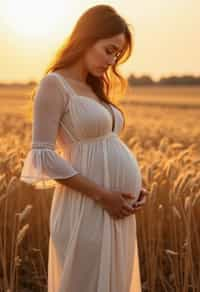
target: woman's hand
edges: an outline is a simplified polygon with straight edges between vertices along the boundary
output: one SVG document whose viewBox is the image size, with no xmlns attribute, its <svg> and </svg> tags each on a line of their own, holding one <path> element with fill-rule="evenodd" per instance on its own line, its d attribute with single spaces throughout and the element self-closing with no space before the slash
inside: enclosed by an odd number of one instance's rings
<svg viewBox="0 0 200 292">
<path fill-rule="evenodd" d="M 131 206 L 136 207 L 141 206 L 145 204 L 146 202 L 146 196 L 150 195 L 148 194 L 150 193 L 146 190 L 148 189 L 142 188 L 140 192 L 140 194 L 138 200 Z"/>
<path fill-rule="evenodd" d="M 129 193 L 123 193 L 118 191 L 114 191 L 112 192 L 108 191 L 104 193 L 103 194 L 101 200 L 99 201 L 103 208 L 107 210 L 107 211 L 113 218 L 117 219 L 121 219 L 134 213 L 141 209 L 141 207 L 139 206 L 131 206 L 127 199 L 132 199 L 132 201 L 135 197 L 133 194 Z"/>
</svg>

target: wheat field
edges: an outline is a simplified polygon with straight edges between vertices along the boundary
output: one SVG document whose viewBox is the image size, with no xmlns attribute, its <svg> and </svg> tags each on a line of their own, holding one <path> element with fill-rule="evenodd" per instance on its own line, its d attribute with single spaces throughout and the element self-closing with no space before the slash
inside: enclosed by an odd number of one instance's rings
<svg viewBox="0 0 200 292">
<path fill-rule="evenodd" d="M 200 221 L 198 217 L 200 213 L 200 128 L 199 122 L 200 112 L 200 88 L 159 89 L 151 88 L 137 88 L 133 91 L 129 90 L 127 99 L 122 101 L 121 105 L 126 115 L 126 127 L 120 137 L 127 144 L 137 157 L 141 169 L 143 180 L 143 186 L 150 191 L 146 205 L 136 214 L 139 253 L 142 284 L 143 291 L 154 292 L 181 292 L 200 291 Z M 0 216 L 0 292 L 11 292 L 15 291 L 26 292 L 35 291 L 39 292 L 47 291 L 47 271 L 50 205 L 52 199 L 53 189 L 43 190 L 36 190 L 31 186 L 19 181 L 19 178 L 25 157 L 30 148 L 31 138 L 31 121 L 26 114 L 28 89 L 18 89 L 0 89 Z"/>
</svg>

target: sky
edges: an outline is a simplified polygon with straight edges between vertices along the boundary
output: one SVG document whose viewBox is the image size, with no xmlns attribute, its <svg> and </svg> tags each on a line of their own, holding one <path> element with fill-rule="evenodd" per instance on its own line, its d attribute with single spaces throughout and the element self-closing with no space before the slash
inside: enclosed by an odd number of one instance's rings
<svg viewBox="0 0 200 292">
<path fill-rule="evenodd" d="M 69 1 L 65 0 L 0 0 L 0 82 L 27 82 L 31 80 L 39 80 L 43 74 L 55 53 L 72 29 L 79 16 L 87 9 L 97 4 L 108 4 L 114 7 L 127 21 L 133 27 L 134 33 L 134 48 L 131 56 L 127 62 L 121 66 L 121 71 L 126 77 L 131 73 L 138 77 L 144 74 L 149 75 L 155 80 L 172 75 L 192 74 L 195 76 L 200 76 L 200 0 L 120 0 L 100 1 L 78 0 Z"/>
</svg>

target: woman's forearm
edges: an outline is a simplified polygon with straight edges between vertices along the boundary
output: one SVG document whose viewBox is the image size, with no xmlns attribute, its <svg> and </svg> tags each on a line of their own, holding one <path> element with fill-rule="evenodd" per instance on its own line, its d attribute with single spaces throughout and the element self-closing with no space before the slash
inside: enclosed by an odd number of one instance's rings
<svg viewBox="0 0 200 292">
<path fill-rule="evenodd" d="M 97 184 L 93 181 L 82 175 L 78 174 L 77 174 L 73 176 L 65 179 L 56 179 L 57 182 L 61 184 L 65 185 L 82 193 L 83 193 L 96 201 L 101 201 L 101 200 L 106 193 L 106 189 Z"/>
</svg>

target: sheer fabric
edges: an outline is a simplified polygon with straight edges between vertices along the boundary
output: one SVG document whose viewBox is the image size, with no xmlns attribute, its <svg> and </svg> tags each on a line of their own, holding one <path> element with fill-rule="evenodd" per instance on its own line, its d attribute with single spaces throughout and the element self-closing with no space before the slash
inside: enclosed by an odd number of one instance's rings
<svg viewBox="0 0 200 292">
<path fill-rule="evenodd" d="M 119 191 L 133 194 L 137 197 L 129 202 L 132 203 L 138 198 L 142 185 L 140 169 L 135 156 L 119 137 L 123 124 L 123 117 L 118 109 L 111 105 L 115 119 L 114 128 L 112 130 L 113 120 L 110 111 L 100 103 L 86 96 L 79 96 L 65 79 L 58 73 L 53 72 L 44 77 L 41 82 L 35 98 L 32 148 L 26 158 L 21 179 L 27 182 L 37 184 L 42 181 L 45 186 L 55 178 L 67 178 L 78 173 L 97 183 L 101 187 L 111 191 Z M 48 292 L 141 292 L 141 287 L 139 263 L 136 230 L 136 219 L 134 214 L 117 221 L 99 204 L 81 192 L 60 184 L 56 184 L 51 208 L 49 228 L 50 229 L 48 271 Z M 55 152 L 57 142 L 62 151 L 62 155 Z"/>
<path fill-rule="evenodd" d="M 54 76 L 50 75 L 46 75 L 41 81 L 35 97 L 34 108 L 34 117 L 32 133 L 32 148 L 29 152 L 24 162 L 24 165 L 21 176 L 22 181 L 36 185 L 38 187 L 42 187 L 54 186 L 56 183 L 54 179 L 67 178 L 71 177 L 79 173 L 70 163 L 70 162 L 63 158 L 55 152 L 56 140 L 58 133 L 58 128 L 63 115 L 67 109 L 69 96 L 63 92 Z M 40 183 L 46 181 L 45 185 Z"/>
</svg>

